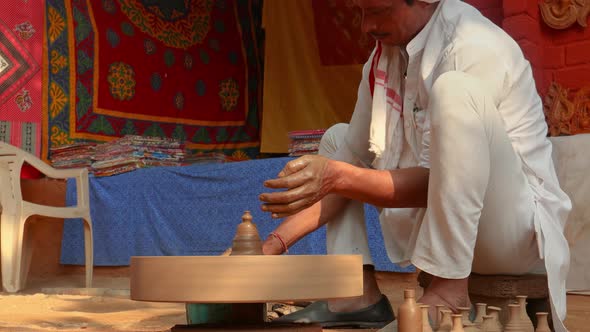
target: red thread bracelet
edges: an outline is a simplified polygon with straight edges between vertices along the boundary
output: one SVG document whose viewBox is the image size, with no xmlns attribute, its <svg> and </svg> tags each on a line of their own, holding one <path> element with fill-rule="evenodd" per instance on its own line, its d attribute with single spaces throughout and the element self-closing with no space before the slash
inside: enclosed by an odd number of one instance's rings
<svg viewBox="0 0 590 332">
<path fill-rule="evenodd" d="M 269 235 L 273 236 L 278 239 L 281 244 L 282 247 L 284 251 L 284 253 L 288 254 L 288 248 L 285 241 L 284 241 L 280 235 L 273 231 Z"/>
</svg>

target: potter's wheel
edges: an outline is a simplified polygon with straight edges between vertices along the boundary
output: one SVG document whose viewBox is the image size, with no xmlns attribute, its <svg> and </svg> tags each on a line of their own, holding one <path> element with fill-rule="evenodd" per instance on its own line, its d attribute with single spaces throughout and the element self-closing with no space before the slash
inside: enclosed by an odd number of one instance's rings
<svg viewBox="0 0 590 332">
<path fill-rule="evenodd" d="M 363 292 L 363 278 L 362 255 L 286 255 L 268 256 L 262 255 L 262 244 L 256 227 L 252 222 L 252 215 L 247 210 L 243 216 L 233 241 L 232 256 L 144 256 L 131 258 L 130 298 L 137 301 L 174 302 L 187 303 L 187 325 L 176 325 L 171 331 L 298 331 L 321 332 L 321 326 L 313 324 L 303 327 L 299 323 L 292 326 L 270 326 L 265 322 L 266 312 L 264 302 L 303 301 L 360 296 Z"/>
<path fill-rule="evenodd" d="M 279 256 L 247 255 L 245 256 L 177 256 L 131 257 L 131 299 L 142 301 L 197 303 L 254 303 L 309 300 L 359 296 L 363 293 L 362 277 L 362 257 L 358 255 L 283 255 Z"/>
</svg>

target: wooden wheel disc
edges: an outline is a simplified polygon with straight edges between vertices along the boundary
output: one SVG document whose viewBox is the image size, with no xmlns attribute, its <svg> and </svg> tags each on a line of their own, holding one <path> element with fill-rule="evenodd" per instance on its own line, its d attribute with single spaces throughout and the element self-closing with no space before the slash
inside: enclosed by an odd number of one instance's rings
<svg viewBox="0 0 590 332">
<path fill-rule="evenodd" d="M 362 269 L 362 257 L 358 255 L 290 255 L 272 256 L 259 255 L 255 256 L 181 256 L 131 257 L 130 295 L 132 300 L 147 301 L 195 303 L 247 303 L 285 301 L 301 301 L 358 296 L 363 294 Z"/>
</svg>

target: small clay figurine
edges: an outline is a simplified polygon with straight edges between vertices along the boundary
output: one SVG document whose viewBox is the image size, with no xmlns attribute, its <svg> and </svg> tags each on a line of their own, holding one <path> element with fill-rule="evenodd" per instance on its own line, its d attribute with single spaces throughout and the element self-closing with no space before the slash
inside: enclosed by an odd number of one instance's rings
<svg viewBox="0 0 590 332">
<path fill-rule="evenodd" d="M 231 256 L 238 255 L 262 255 L 262 243 L 256 225 L 252 221 L 252 216 L 249 211 L 245 211 L 242 217 L 242 222 L 238 226 L 233 242 Z"/>
</svg>

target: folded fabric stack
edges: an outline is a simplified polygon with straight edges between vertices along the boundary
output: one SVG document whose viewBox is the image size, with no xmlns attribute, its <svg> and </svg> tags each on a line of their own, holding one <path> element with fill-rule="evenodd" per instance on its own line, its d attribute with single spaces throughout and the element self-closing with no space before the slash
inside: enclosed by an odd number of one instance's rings
<svg viewBox="0 0 590 332">
<path fill-rule="evenodd" d="M 119 144 L 120 139 L 97 146 L 96 151 L 92 158 L 93 162 L 91 166 L 91 170 L 95 176 L 108 176 L 128 172 L 143 166 L 140 158 L 133 156 L 134 150 L 132 146 L 123 145 Z"/>
<path fill-rule="evenodd" d="M 92 158 L 93 162 L 91 166 L 93 172 L 95 176 L 108 176 L 128 172 L 138 168 L 158 166 L 181 166 L 184 158 L 183 144 L 179 140 L 156 137 L 145 137 L 134 135 L 128 135 L 117 140 L 97 146 L 95 155 Z"/>
<path fill-rule="evenodd" d="M 92 162 L 91 158 L 94 154 L 96 143 L 76 143 L 65 145 L 52 147 L 50 152 L 51 158 L 51 163 L 54 168 L 66 169 L 69 168 L 80 168 L 89 167 Z"/>
<path fill-rule="evenodd" d="M 182 164 L 185 156 L 184 145 L 179 140 L 175 139 L 155 137 L 147 137 L 131 135 L 128 135 L 120 140 L 120 144 L 125 145 L 132 146 L 134 150 L 133 155 L 141 159 L 145 166 L 178 166 Z"/>
<path fill-rule="evenodd" d="M 97 177 L 115 175 L 131 171 L 139 168 L 157 166 L 181 166 L 185 157 L 184 144 L 178 140 L 174 139 L 154 137 L 145 137 L 133 135 L 128 135 L 113 141 L 97 145 L 96 143 L 79 143 L 52 147 L 50 157 L 53 168 L 86 168 Z"/>
<path fill-rule="evenodd" d="M 289 145 L 288 149 L 289 153 L 289 156 L 300 156 L 308 154 L 317 154 L 319 147 L 320 141 L 322 137 L 325 132 L 325 129 L 318 129 L 316 130 L 306 130 L 292 131 L 288 133 L 289 139 Z"/>
</svg>

